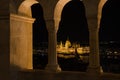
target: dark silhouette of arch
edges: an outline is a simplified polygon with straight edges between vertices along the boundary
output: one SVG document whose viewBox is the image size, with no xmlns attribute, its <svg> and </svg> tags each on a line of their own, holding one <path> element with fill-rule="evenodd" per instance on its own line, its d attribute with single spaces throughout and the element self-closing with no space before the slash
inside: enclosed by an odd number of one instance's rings
<svg viewBox="0 0 120 80">
<path fill-rule="evenodd" d="M 120 66 L 119 59 L 119 55 L 114 54 L 116 53 L 113 52 L 117 52 L 119 54 L 120 46 L 120 36 L 119 38 L 120 30 L 120 19 L 119 21 L 120 17 L 120 8 L 119 10 L 120 4 L 120 0 L 108 0 L 103 7 L 102 11 L 102 15 L 100 25 L 99 35 L 100 45 L 100 63 L 102 67 L 104 72 L 108 72 L 119 73 L 120 69 L 116 67 L 114 67 L 114 65 L 119 66 Z M 109 55 L 112 58 L 108 58 Z M 117 58 L 114 57 L 116 56 Z"/>
<path fill-rule="evenodd" d="M 120 8 L 119 10 L 120 4 L 119 5 L 120 1 L 120 0 L 108 0 L 103 7 L 102 12 L 102 16 L 100 26 L 99 34 L 99 38 L 101 42 L 104 41 L 108 41 L 106 42 L 111 41 L 119 42 L 120 44 L 120 37 L 118 36 L 120 33 L 120 19 L 119 21 L 120 17 Z"/>
<path fill-rule="evenodd" d="M 40 4 L 38 3 L 33 5 L 31 7 L 32 13 L 32 17 L 36 19 L 35 20 L 33 24 L 33 49 L 35 49 L 35 53 L 37 53 L 38 54 L 34 54 L 33 55 L 33 69 L 44 69 L 46 65 L 48 60 L 47 61 L 48 57 L 44 54 L 45 55 L 39 54 L 40 52 L 41 53 L 40 51 L 39 53 L 36 51 L 38 50 L 42 50 L 46 51 L 48 47 L 48 34 L 45 21 L 43 15 L 44 15 L 43 10 Z"/>
<path fill-rule="evenodd" d="M 88 26 L 85 13 L 85 8 L 83 2 L 79 0 L 73 0 L 71 1 L 64 6 L 61 17 L 61 20 L 59 24 L 59 28 L 57 34 L 57 40 L 58 42 L 61 41 L 65 42 L 67 39 L 68 37 L 71 42 L 77 42 L 82 43 L 87 42 L 88 44 L 89 38 Z"/>
<path fill-rule="evenodd" d="M 32 17 L 35 18 L 35 22 L 33 24 L 33 46 L 34 48 L 38 47 L 42 47 L 46 45 L 47 47 L 48 38 L 48 34 L 45 22 L 43 15 L 43 10 L 40 4 L 38 3 L 31 6 L 32 13 Z"/>
</svg>

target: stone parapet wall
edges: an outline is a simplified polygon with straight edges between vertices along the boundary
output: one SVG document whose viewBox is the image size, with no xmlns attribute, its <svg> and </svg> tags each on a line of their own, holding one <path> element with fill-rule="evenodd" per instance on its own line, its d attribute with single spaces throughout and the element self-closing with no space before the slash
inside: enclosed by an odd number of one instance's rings
<svg viewBox="0 0 120 80">
<path fill-rule="evenodd" d="M 93 74 L 89 74 L 86 72 L 76 72 L 72 71 L 71 73 L 71 71 L 67 71 L 55 72 L 51 72 L 39 70 L 22 70 L 24 71 L 20 71 L 20 73 L 19 78 L 20 76 L 19 80 L 120 80 L 120 78 L 119 74 L 106 73 L 98 74 L 100 75 Z"/>
</svg>

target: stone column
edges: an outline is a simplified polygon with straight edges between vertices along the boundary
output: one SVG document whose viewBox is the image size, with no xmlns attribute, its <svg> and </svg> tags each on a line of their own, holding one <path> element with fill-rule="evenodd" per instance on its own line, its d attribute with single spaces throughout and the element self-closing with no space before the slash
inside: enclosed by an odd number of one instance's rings
<svg viewBox="0 0 120 80">
<path fill-rule="evenodd" d="M 12 71 L 14 68 L 14 70 L 19 69 L 32 69 L 32 64 L 33 66 L 32 61 L 32 24 L 34 21 L 34 19 L 21 16 L 15 15 L 16 14 L 11 14 L 10 17 L 10 63 Z"/>
<path fill-rule="evenodd" d="M 99 33 L 99 29 L 100 21 L 102 13 L 102 8 L 105 3 L 107 0 L 100 0 L 99 4 L 98 5 L 97 22 L 96 20 L 97 24 L 97 26 L 96 27 L 92 27 L 88 28 L 91 30 L 89 30 L 90 32 L 90 36 L 89 34 L 90 38 L 90 50 L 89 59 L 89 63 L 88 72 L 94 73 L 97 74 L 95 73 L 99 73 L 103 72 L 102 67 L 100 65 L 100 60 L 99 55 L 100 57 L 99 52 L 99 37 L 98 39 Z"/>
<path fill-rule="evenodd" d="M 90 34 L 89 38 L 90 36 L 90 48 L 89 61 L 88 72 L 93 73 L 97 74 L 95 73 L 100 73 L 100 67 L 99 54 L 99 47 L 98 34 L 98 30 L 92 29 L 89 34 Z"/>
<path fill-rule="evenodd" d="M 107 0 L 100 0 L 98 5 L 98 9 L 97 20 L 97 28 L 95 29 L 96 28 L 91 28 L 90 35 L 90 45 L 91 51 L 89 63 L 90 63 L 88 71 L 89 70 L 91 69 L 92 71 L 94 71 L 98 73 L 104 72 L 103 71 L 101 65 L 100 67 L 100 62 L 99 55 L 100 57 L 99 52 L 99 34 L 100 22 L 102 15 L 102 9 Z M 93 66 L 94 66 L 95 69 L 93 70 L 92 69 Z"/>
<path fill-rule="evenodd" d="M 57 59 L 57 54 L 56 50 L 57 42 L 56 35 L 56 31 L 54 25 L 54 21 L 52 20 L 46 20 L 47 27 L 48 31 L 48 63 L 46 67 L 46 70 L 51 71 L 61 71 L 61 69 L 58 64 Z"/>
<path fill-rule="evenodd" d="M 102 70 L 100 66 L 100 62 L 99 55 L 100 57 L 99 52 L 99 40 L 98 36 L 99 28 L 100 20 L 97 19 L 98 17 L 100 19 L 101 15 L 98 14 L 101 14 L 101 11 L 97 9 L 100 7 L 101 1 L 102 0 L 94 0 L 96 1 L 92 0 L 92 3 L 88 3 L 86 0 L 85 2 L 87 17 L 89 29 L 89 36 L 90 50 L 89 59 L 89 63 L 88 70 L 87 71 L 91 73 L 89 74 L 94 74 L 103 72 L 102 71 Z M 92 12 L 89 11 L 92 10 Z M 99 6 L 98 4 L 99 2 Z"/>
</svg>

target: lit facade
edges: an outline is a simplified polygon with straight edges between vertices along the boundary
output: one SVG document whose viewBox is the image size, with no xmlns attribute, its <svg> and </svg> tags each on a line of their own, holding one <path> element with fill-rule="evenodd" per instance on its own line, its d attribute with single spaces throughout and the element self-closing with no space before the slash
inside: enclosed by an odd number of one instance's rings
<svg viewBox="0 0 120 80">
<path fill-rule="evenodd" d="M 77 49 L 77 53 L 80 54 L 90 53 L 90 49 L 89 46 L 85 45 L 87 46 L 80 46 L 80 44 L 74 44 L 76 43 L 70 44 L 72 43 L 68 40 L 67 39 L 64 45 L 61 40 L 60 44 L 57 45 L 57 53 L 63 53 L 70 54 L 74 54 L 75 53 L 75 49 Z"/>
</svg>

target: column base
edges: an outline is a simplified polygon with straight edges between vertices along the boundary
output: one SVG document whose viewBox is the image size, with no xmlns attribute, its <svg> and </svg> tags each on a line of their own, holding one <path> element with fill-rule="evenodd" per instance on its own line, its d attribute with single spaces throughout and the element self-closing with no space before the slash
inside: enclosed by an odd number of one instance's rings
<svg viewBox="0 0 120 80">
<path fill-rule="evenodd" d="M 47 65 L 45 69 L 45 70 L 49 71 L 60 72 L 61 70 L 61 69 L 58 64 L 52 65 L 54 64 L 47 64 Z"/>
<path fill-rule="evenodd" d="M 100 66 L 88 66 L 87 72 L 92 75 L 93 74 L 94 75 L 95 74 L 99 74 L 103 73 L 102 67 Z"/>
</svg>

